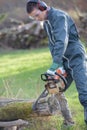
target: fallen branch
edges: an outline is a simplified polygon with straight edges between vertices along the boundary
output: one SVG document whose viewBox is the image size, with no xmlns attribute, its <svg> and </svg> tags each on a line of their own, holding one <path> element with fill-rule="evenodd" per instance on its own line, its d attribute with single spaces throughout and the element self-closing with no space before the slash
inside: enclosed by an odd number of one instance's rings
<svg viewBox="0 0 87 130">
<path fill-rule="evenodd" d="M 29 123 L 30 122 L 20 119 L 19 119 L 15 121 L 2 122 L 0 122 L 0 127 L 6 127 L 19 126 L 23 126 L 21 125 L 25 126 L 23 125 L 28 125 Z"/>
</svg>

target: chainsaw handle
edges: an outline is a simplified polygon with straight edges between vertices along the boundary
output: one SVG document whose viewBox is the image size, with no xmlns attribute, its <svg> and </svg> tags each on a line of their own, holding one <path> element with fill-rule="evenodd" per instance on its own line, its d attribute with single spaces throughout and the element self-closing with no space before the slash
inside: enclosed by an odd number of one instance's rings
<svg viewBox="0 0 87 130">
<path fill-rule="evenodd" d="M 41 74 L 41 79 L 44 81 L 52 81 L 53 80 L 55 82 L 59 81 L 57 80 L 59 79 L 54 79 L 54 75 L 52 75 L 47 73 L 43 73 L 45 74 Z M 60 74 L 59 74 L 56 72 L 55 71 L 55 75 L 59 76 L 63 81 L 65 85 L 66 87 L 67 85 L 67 81 L 65 77 Z M 49 79 L 49 77 L 50 77 L 50 78 Z"/>
<path fill-rule="evenodd" d="M 44 82 L 45 81 L 55 80 L 52 75 L 51 75 L 47 73 L 43 73 L 45 74 L 41 74 L 41 78 Z M 49 79 L 49 77 L 50 77 L 50 78 Z"/>
</svg>

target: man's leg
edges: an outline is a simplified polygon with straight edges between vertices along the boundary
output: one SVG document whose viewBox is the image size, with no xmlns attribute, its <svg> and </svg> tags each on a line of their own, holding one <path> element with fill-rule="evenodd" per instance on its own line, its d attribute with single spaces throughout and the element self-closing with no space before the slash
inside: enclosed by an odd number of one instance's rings
<svg viewBox="0 0 87 130">
<path fill-rule="evenodd" d="M 72 59 L 74 60 L 71 61 L 71 66 L 73 69 L 73 78 L 76 84 L 77 90 L 79 94 L 79 98 L 80 102 L 84 107 L 84 119 L 87 124 L 87 64 L 85 60 L 84 55 L 76 55 L 78 56 L 74 56 L 76 57 Z"/>
</svg>

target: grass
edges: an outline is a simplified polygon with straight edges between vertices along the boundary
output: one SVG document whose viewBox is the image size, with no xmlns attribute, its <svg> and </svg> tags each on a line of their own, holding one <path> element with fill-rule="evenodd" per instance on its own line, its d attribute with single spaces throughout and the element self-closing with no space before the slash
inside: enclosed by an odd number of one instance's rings
<svg viewBox="0 0 87 130">
<path fill-rule="evenodd" d="M 44 49 L 40 49 L 32 50 L 34 49 L 28 50 L 23 50 L 5 51 L 0 50 L 0 97 L 3 98 L 3 97 L 10 98 L 21 98 L 30 99 L 37 98 L 38 96 L 44 88 L 44 83 L 40 78 L 40 74 L 46 72 L 46 70 L 50 67 L 51 63 L 51 57 L 48 49 L 46 48 L 42 48 Z M 76 124 L 75 126 L 70 128 L 66 128 L 66 130 L 87 130 L 84 121 L 83 112 L 83 108 L 79 102 L 78 97 L 78 95 L 74 84 L 73 82 L 69 89 L 65 92 L 70 108 L 72 112 L 73 118 L 75 120 Z M 36 127 L 33 128 L 33 130 L 39 130 L 37 129 L 44 130 L 60 130 L 61 128 L 62 120 L 63 120 L 61 116 L 55 116 L 51 118 L 50 121 L 44 121 L 44 123 L 40 124 L 43 128 L 38 125 L 37 126 L 37 127 L 41 127 L 36 129 Z M 65 128 L 62 128 L 62 130 L 65 130 Z M 30 130 L 32 129 L 30 128 L 29 128 Z"/>
<path fill-rule="evenodd" d="M 0 57 L 3 57 L 0 60 L 0 87 L 2 91 L 0 93 L 3 97 L 4 94 L 6 96 L 5 90 L 7 86 L 13 94 L 11 95 L 17 96 L 17 92 L 19 92 L 20 97 L 29 98 L 34 98 L 37 96 L 31 94 L 36 92 L 34 91 L 37 91 L 37 86 L 39 87 L 38 91 L 44 88 L 42 86 L 43 82 L 40 79 L 40 74 L 44 72 L 48 67 L 50 62 L 51 62 L 50 58 L 51 59 L 50 55 L 46 50 L 42 49 L 43 50 L 38 51 L 40 50 L 30 50 L 23 51 L 25 50 L 16 51 L 4 52 L 0 53 Z M 22 91 L 22 95 L 21 93 Z"/>
</svg>

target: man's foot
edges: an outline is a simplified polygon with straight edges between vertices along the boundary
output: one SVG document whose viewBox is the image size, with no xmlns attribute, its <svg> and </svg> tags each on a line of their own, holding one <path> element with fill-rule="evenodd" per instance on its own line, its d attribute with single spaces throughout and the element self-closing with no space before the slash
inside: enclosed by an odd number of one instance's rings
<svg viewBox="0 0 87 130">
<path fill-rule="evenodd" d="M 64 126 L 71 126 L 75 125 L 75 122 L 71 119 L 67 120 L 64 120 L 63 122 Z"/>
<path fill-rule="evenodd" d="M 87 120 L 85 120 L 86 126 L 87 124 Z"/>
<path fill-rule="evenodd" d="M 84 119 L 87 126 L 87 109 L 84 109 Z"/>
</svg>

